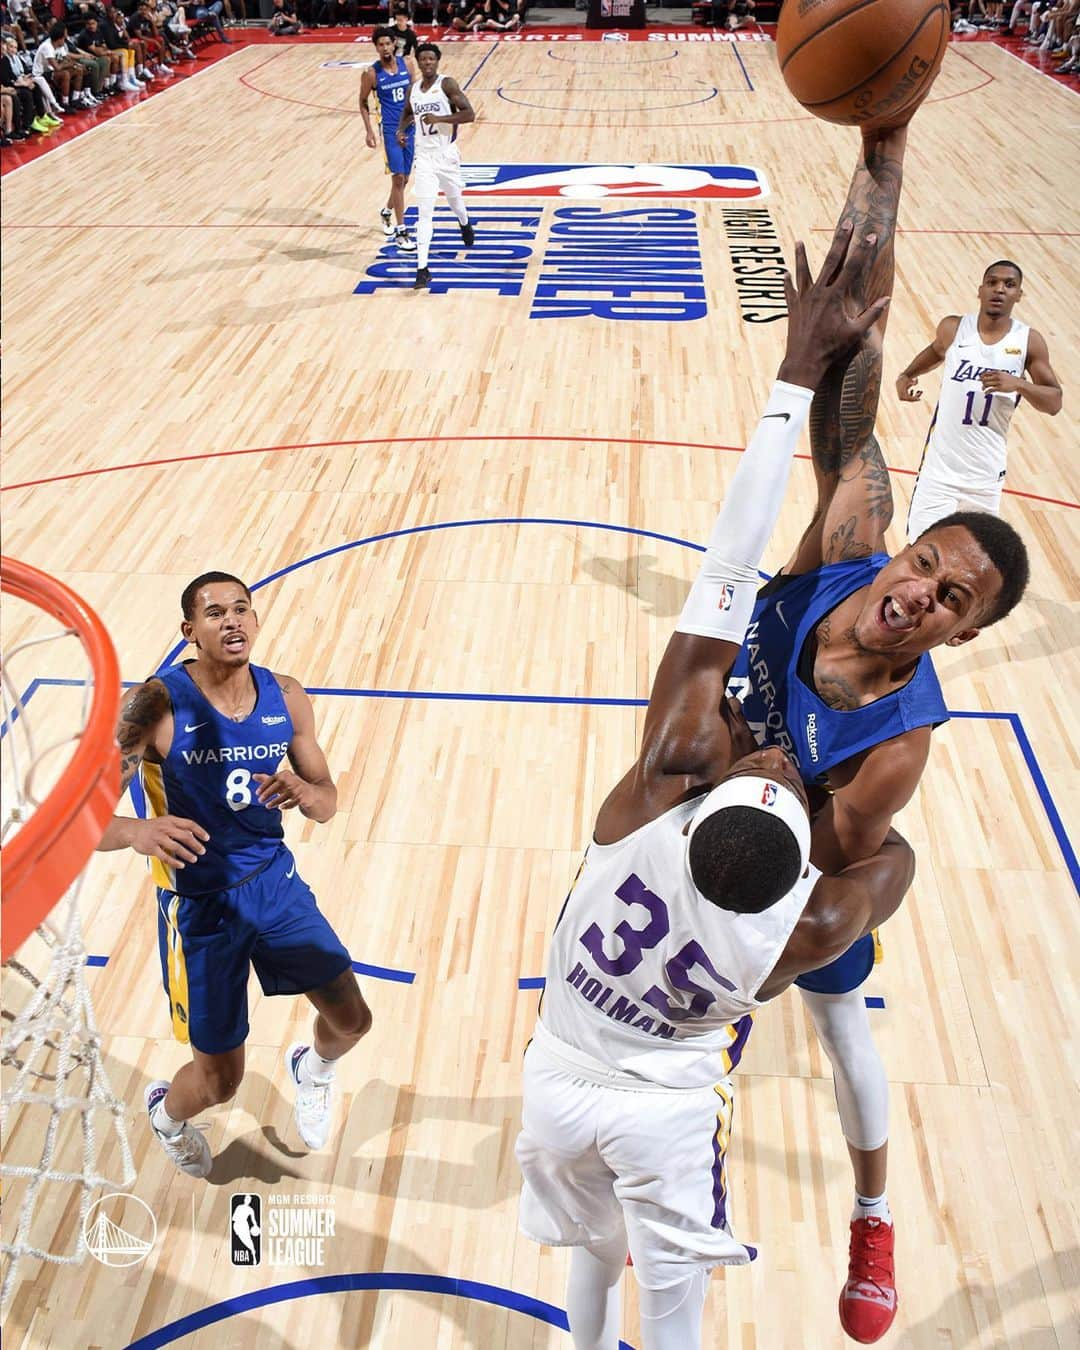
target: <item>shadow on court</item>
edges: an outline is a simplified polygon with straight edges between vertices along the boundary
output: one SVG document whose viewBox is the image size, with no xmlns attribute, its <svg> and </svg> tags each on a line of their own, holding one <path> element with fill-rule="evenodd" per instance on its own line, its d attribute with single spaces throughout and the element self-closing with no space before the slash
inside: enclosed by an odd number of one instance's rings
<svg viewBox="0 0 1080 1350">
<path fill-rule="evenodd" d="M 611 586 L 636 597 L 651 615 L 661 618 L 676 618 L 681 612 L 688 587 L 687 580 L 666 574 L 656 569 L 657 557 L 641 554 L 628 558 L 611 558 L 598 555 L 584 560 L 581 567 L 588 575 L 601 584 Z"/>
</svg>

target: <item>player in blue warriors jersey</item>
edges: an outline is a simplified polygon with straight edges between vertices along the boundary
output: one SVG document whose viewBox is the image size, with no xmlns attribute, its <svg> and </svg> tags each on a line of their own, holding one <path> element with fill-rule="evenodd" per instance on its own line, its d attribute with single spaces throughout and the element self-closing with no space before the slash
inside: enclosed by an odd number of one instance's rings
<svg viewBox="0 0 1080 1350">
<path fill-rule="evenodd" d="M 412 129 L 402 145 L 397 141 L 398 126 L 407 104 L 408 91 L 416 70 L 412 58 L 397 55 L 394 29 L 377 27 L 371 36 L 379 59 L 363 71 L 358 104 L 365 127 L 367 148 L 377 149 L 378 141 L 369 106 L 371 95 L 376 94 L 376 112 L 381 132 L 386 170 L 391 176 L 390 195 L 380 215 L 384 235 L 393 237 L 397 248 L 404 252 L 414 252 L 417 244 L 404 225 L 405 189 L 413 164 L 415 137 Z"/>
<path fill-rule="evenodd" d="M 295 1088 L 295 1117 L 300 1135 L 310 1148 L 323 1148 L 329 1136 L 335 1063 L 369 1030 L 372 1019 L 353 972 L 349 955 L 318 907 L 284 840 L 282 812 L 293 809 L 316 822 L 329 822 L 336 811 L 337 791 L 316 736 L 311 701 L 298 681 L 250 664 L 258 621 L 245 583 L 225 573 L 210 572 L 194 580 L 183 592 L 181 632 L 197 653 L 194 659 L 160 673 L 132 690 L 123 704 L 117 732 L 125 788 L 139 770 L 150 814 L 144 819 L 114 816 L 98 847 L 105 851 L 128 847 L 148 858 L 156 885 L 160 955 L 175 1036 L 191 1047 L 192 1059 L 171 1080 L 151 1083 L 145 1094 L 151 1127 L 174 1165 L 189 1175 L 205 1177 L 211 1169 L 211 1153 L 203 1135 L 188 1123 L 198 1113 L 232 1098 L 243 1076 L 249 968 L 253 965 L 265 994 L 305 994 L 316 1009 L 312 1041 L 288 1048 L 284 1068 Z"/>
<path fill-rule="evenodd" d="M 896 813 L 910 800 L 926 765 L 933 728 L 948 717 L 929 653 L 934 647 L 963 645 L 1009 612 L 1022 596 L 1029 572 L 1024 544 L 1009 524 L 984 513 L 956 513 L 939 521 L 893 558 L 885 552 L 884 535 L 894 513 L 889 474 L 873 432 L 881 384 L 883 317 L 850 361 L 833 367 L 816 391 L 809 422 L 818 500 L 811 520 L 789 564 L 760 592 L 731 686 L 759 743 L 780 746 L 795 757 L 805 782 L 825 791 L 813 825 L 813 860 L 827 875 L 877 852 Z M 874 964 L 874 941 L 867 935 L 833 965 L 798 980 L 832 1064 L 838 1104 L 856 1178 L 849 1275 L 840 1299 L 841 1322 L 848 1334 L 865 1344 L 877 1340 L 893 1322 L 897 1304 L 893 1267 L 893 1228 L 885 1193 L 888 1120 L 887 1080 L 871 1037 L 861 986 Z M 868 304 L 892 290 L 893 244 L 907 127 L 865 133 L 842 219 L 876 236 L 876 253 L 858 300 Z"/>
</svg>

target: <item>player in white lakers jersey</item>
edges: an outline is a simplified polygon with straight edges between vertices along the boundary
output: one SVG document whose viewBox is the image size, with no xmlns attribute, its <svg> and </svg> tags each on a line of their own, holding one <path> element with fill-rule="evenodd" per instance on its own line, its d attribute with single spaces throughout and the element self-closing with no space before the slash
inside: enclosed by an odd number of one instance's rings
<svg viewBox="0 0 1080 1350">
<path fill-rule="evenodd" d="M 818 282 L 812 282 L 800 244 L 797 287 L 788 282 L 789 332 L 778 379 L 710 537 L 705 560 L 655 677 L 638 760 L 601 806 L 590 847 L 555 927 L 538 1026 L 525 1058 L 523 1124 L 516 1151 L 524 1179 L 520 1227 L 537 1242 L 574 1247 L 566 1304 L 576 1350 L 616 1350 L 619 1342 L 619 1283 L 629 1248 L 640 1288 L 643 1350 L 696 1350 L 710 1269 L 717 1265 L 744 1264 L 757 1254 L 731 1233 L 725 1159 L 734 1108 L 730 1072 L 742 1052 L 754 1011 L 803 973 L 827 963 L 896 909 L 912 877 L 912 850 L 893 832 L 872 856 L 824 880 L 809 863 L 810 833 L 806 796 L 796 764 L 779 748 L 756 749 L 749 730 L 725 699 L 725 687 L 754 605 L 760 561 L 781 505 L 794 450 L 816 386 L 828 367 L 884 310 L 882 300 L 851 319 L 844 309 L 876 240 L 873 234 L 852 244 L 851 225 L 840 226 Z"/>
<path fill-rule="evenodd" d="M 430 287 L 429 254 L 434 231 L 434 212 L 437 196 L 442 190 L 459 224 L 464 245 L 470 248 L 476 239 L 463 198 L 464 181 L 456 139 L 458 126 L 475 120 L 475 111 L 455 79 L 437 74 L 442 51 L 434 43 L 422 43 L 416 50 L 421 79 L 412 83 L 397 135 L 402 143 L 416 124 L 414 190 L 418 206 L 417 244 L 418 248 L 415 290 Z"/>
<path fill-rule="evenodd" d="M 998 514 L 1006 470 L 1006 436 L 1013 413 L 1022 397 L 1040 411 L 1054 416 L 1062 406 L 1062 391 L 1050 363 L 1046 341 L 1040 333 L 1012 317 L 1012 310 L 1022 296 L 1022 273 L 1019 265 L 1003 259 L 988 266 L 979 289 L 979 314 L 951 315 L 940 321 L 933 343 L 922 351 L 896 379 L 900 400 L 911 403 L 921 398 L 918 377 L 945 362 L 940 394 L 927 439 L 907 523 L 908 542 L 915 540 L 933 524 L 956 511 L 978 509 Z"/>
</svg>

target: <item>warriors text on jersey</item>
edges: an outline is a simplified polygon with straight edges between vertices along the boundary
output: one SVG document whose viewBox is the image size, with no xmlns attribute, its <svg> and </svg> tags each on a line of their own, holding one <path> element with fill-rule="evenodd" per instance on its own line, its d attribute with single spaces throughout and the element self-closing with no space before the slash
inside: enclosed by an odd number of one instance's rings
<svg viewBox="0 0 1080 1350">
<path fill-rule="evenodd" d="M 548 1034 L 609 1069 L 670 1088 L 689 1089 L 713 1084 L 726 1077 L 738 1060 L 750 1029 L 751 1014 L 760 1006 L 755 993 L 778 961 L 819 875 L 813 867 L 784 899 L 756 916 L 719 910 L 696 891 L 687 868 L 684 830 L 701 801 L 697 799 L 677 806 L 614 845 L 591 843 L 553 934 L 537 1040 Z"/>
<path fill-rule="evenodd" d="M 411 80 L 406 63 L 402 57 L 395 56 L 396 71 L 388 72 L 380 60 L 373 63 L 381 126 L 384 139 L 393 138 L 396 133 L 405 102 Z"/>
<path fill-rule="evenodd" d="M 175 870 L 156 859 L 151 862 L 156 885 L 181 895 L 196 895 L 232 888 L 266 867 L 283 845 L 282 811 L 261 805 L 251 775 L 276 772 L 293 737 L 293 723 L 275 676 L 265 668 L 249 666 L 257 693 L 255 707 L 246 719 L 237 723 L 215 709 L 196 686 L 185 664 L 156 675 L 169 692 L 175 726 L 170 751 L 161 765 L 143 761 L 142 780 L 150 811 L 155 817 L 168 814 L 194 820 L 210 834 L 205 853 L 195 862 Z"/>
<path fill-rule="evenodd" d="M 930 654 L 921 655 L 913 677 L 903 687 L 852 711 L 833 709 L 819 697 L 813 686 L 813 633 L 817 623 L 856 590 L 869 585 L 890 559 L 881 553 L 869 558 L 827 565 L 802 575 L 777 577 L 760 591 L 746 637 L 733 668 L 728 691 L 740 700 L 748 725 L 761 745 L 779 746 L 795 757 L 805 783 L 825 783 L 829 770 L 864 750 L 918 726 L 939 724 L 949 718 Z"/>
<path fill-rule="evenodd" d="M 1006 432 L 1020 396 L 1014 393 L 994 393 L 984 390 L 979 376 L 987 370 L 997 370 L 1022 378 L 1026 366 L 1029 328 L 1014 318 L 1006 335 L 995 344 L 984 343 L 978 332 L 978 315 L 970 314 L 961 317 L 954 340 L 946 352 L 938 403 L 929 432 L 920 473 L 944 483 L 979 490 L 995 487 L 1006 472 Z"/>
</svg>

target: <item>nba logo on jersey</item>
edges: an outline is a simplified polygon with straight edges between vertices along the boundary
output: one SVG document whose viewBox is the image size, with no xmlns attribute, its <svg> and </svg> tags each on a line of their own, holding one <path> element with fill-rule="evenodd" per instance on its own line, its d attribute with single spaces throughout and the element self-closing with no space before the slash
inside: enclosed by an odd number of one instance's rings
<svg viewBox="0 0 1080 1350">
<path fill-rule="evenodd" d="M 768 195 L 768 184 L 762 170 L 743 165 L 612 164 L 608 163 L 550 164 L 499 163 L 462 165 L 466 195 L 521 197 L 565 197 L 592 200 L 610 197 L 703 200 L 758 200 Z"/>
<path fill-rule="evenodd" d="M 776 784 L 770 782 L 766 782 L 763 789 L 761 801 L 761 805 L 767 807 L 774 806 L 777 800 L 777 788 Z"/>
<path fill-rule="evenodd" d="M 718 604 L 719 611 L 725 612 L 731 609 L 734 597 L 734 586 L 725 582 L 722 587 Z"/>
</svg>

